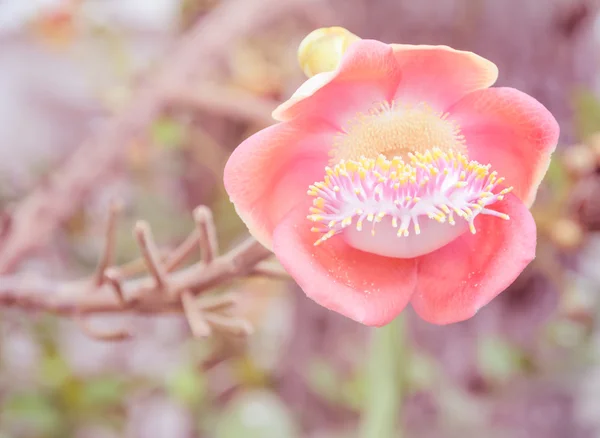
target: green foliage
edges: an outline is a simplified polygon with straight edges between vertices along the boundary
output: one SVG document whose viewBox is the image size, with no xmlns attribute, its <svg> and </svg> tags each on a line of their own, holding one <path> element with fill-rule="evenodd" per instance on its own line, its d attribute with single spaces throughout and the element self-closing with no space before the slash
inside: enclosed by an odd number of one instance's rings
<svg viewBox="0 0 600 438">
<path fill-rule="evenodd" d="M 307 382 L 311 389 L 313 391 L 324 399 L 330 402 L 338 402 L 341 379 L 334 367 L 324 359 L 317 358 L 311 361 L 308 367 L 306 375 Z"/>
<path fill-rule="evenodd" d="M 582 139 L 584 139 L 589 136 L 600 130 L 600 101 L 588 90 L 581 88 L 576 90 L 573 96 L 574 122 L 578 136 Z"/>
<path fill-rule="evenodd" d="M 205 375 L 192 366 L 185 366 L 174 372 L 167 381 L 166 386 L 168 393 L 173 397 L 188 405 L 192 405 L 202 402 L 206 396 L 207 386 Z"/>
<path fill-rule="evenodd" d="M 309 365 L 306 376 L 307 382 L 312 391 L 331 404 L 340 405 L 348 408 L 352 410 L 359 411 L 362 406 L 365 393 L 365 387 L 366 383 L 364 370 L 358 369 L 348 376 L 343 375 L 337 371 L 333 365 L 323 358 L 313 360 Z"/>
<path fill-rule="evenodd" d="M 519 349 L 508 342 L 499 338 L 491 337 L 487 337 L 479 342 L 478 349 L 478 364 L 481 372 L 485 379 L 494 382 L 505 382 L 523 371 L 525 359 L 522 353 Z"/>
<path fill-rule="evenodd" d="M 547 172 L 544 181 L 549 187 L 553 192 L 558 193 L 564 191 L 564 189 L 568 189 L 569 176 L 565 168 L 560 159 L 555 153 L 552 158 Z"/>
<path fill-rule="evenodd" d="M 151 127 L 151 136 L 154 143 L 164 148 L 173 149 L 181 147 L 183 145 L 185 138 L 185 127 L 178 121 L 169 117 L 165 116 L 156 120 Z"/>
<path fill-rule="evenodd" d="M 411 350 L 410 360 L 407 365 L 406 374 L 406 383 L 410 390 L 425 390 L 430 388 L 433 384 L 438 374 L 438 368 L 434 359 L 424 354 Z"/>
<path fill-rule="evenodd" d="M 53 388 L 58 388 L 64 385 L 71 375 L 71 372 L 65 360 L 59 356 L 54 354 L 43 357 L 39 365 L 39 379 L 46 387 Z"/>
<path fill-rule="evenodd" d="M 298 438 L 300 435 L 291 413 L 285 404 L 273 393 L 263 390 L 258 390 L 244 393 L 239 396 L 223 411 L 218 420 L 214 437 L 219 438 Z"/>
<path fill-rule="evenodd" d="M 2 406 L 1 424 L 6 425 L 10 428 L 17 428 L 20 430 L 25 430 L 25 436 L 52 436 L 58 433 L 63 426 L 63 420 L 62 415 L 57 406 L 53 404 L 51 399 L 39 393 L 20 393 L 9 396 Z"/>
<path fill-rule="evenodd" d="M 120 404 L 127 394 L 127 385 L 120 379 L 116 377 L 107 376 L 88 381 L 81 385 L 80 392 L 81 390 L 80 398 L 81 404 L 92 410 L 104 408 Z"/>
</svg>

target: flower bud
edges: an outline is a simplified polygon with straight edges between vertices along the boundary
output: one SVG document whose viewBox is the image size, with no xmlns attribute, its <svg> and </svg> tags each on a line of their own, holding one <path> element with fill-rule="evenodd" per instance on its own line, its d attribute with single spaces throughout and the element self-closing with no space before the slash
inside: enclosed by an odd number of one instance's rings
<svg viewBox="0 0 600 438">
<path fill-rule="evenodd" d="M 298 50 L 298 61 L 302 69 L 307 76 L 311 77 L 319 73 L 332 71 L 336 69 L 343 55 L 351 44 L 361 39 L 342 27 L 330 27 L 317 29 L 305 37 L 301 43 Z"/>
</svg>

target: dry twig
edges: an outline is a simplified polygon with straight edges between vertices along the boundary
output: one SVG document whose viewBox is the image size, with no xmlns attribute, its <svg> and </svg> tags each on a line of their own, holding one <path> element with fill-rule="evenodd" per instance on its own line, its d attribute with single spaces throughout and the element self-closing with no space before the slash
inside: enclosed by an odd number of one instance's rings
<svg viewBox="0 0 600 438">
<path fill-rule="evenodd" d="M 169 98 L 172 105 L 178 106 L 186 108 L 207 110 L 213 113 L 253 122 L 260 126 L 270 126 L 274 121 L 271 115 L 272 111 L 276 108 L 277 102 L 259 97 L 251 93 L 225 87 L 221 85 L 213 84 L 203 83 L 191 86 L 187 86 L 179 90 L 174 90 Z"/>
<path fill-rule="evenodd" d="M 28 310 L 40 310 L 75 317 L 86 332 L 96 338 L 104 340 L 116 340 L 127 339 L 131 334 L 123 330 L 101 333 L 91 327 L 84 317 L 105 313 L 142 313 L 149 314 L 183 312 L 189 321 L 192 332 L 197 336 L 209 336 L 214 330 L 234 335 L 250 334 L 252 329 L 248 322 L 238 317 L 231 316 L 228 311 L 237 301 L 232 293 L 214 296 L 198 296 L 204 292 L 242 276 L 252 274 L 256 266 L 272 254 L 251 237 L 222 255 L 217 255 L 212 214 L 205 206 L 196 210 L 196 216 L 201 216 L 202 231 L 194 230 L 191 235 L 196 237 L 186 239 L 180 247 L 162 259 L 153 239 L 150 228 L 145 222 L 138 222 L 134 231 L 149 273 L 146 277 L 134 278 L 124 276 L 119 267 L 110 266 L 114 243 L 107 242 L 98 268 L 92 278 L 68 282 L 52 281 L 48 279 L 35 279 L 31 275 L 0 278 L 0 305 L 17 307 Z M 196 242 L 204 259 L 184 268 L 179 267 L 185 259 L 182 255 L 191 253 L 191 242 Z M 107 228 L 106 239 L 111 240 L 114 235 L 114 209 Z M 203 232 L 207 232 L 204 239 L 198 238 Z"/>
<path fill-rule="evenodd" d="M 212 261 L 218 253 L 218 246 L 216 234 L 212 213 L 206 206 L 200 206 L 194 210 L 194 217 L 198 230 L 200 250 L 201 250 L 201 260 L 205 263 L 211 263 Z"/>
<path fill-rule="evenodd" d="M 289 275 L 279 263 L 272 261 L 264 261 L 259 263 L 253 268 L 252 273 L 255 275 L 269 277 L 275 279 L 288 280 L 291 278 Z"/>
</svg>

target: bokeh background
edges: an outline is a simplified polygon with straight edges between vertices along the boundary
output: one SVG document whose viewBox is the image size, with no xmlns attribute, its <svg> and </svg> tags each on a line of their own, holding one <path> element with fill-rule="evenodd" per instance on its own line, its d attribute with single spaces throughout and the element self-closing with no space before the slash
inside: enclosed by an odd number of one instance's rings
<svg viewBox="0 0 600 438">
<path fill-rule="evenodd" d="M 96 340 L 71 319 L 7 308 L 0 310 L 0 438 L 194 438 L 354 438 L 363 412 L 386 412 L 391 402 L 399 422 L 397 437 L 600 438 L 600 138 L 600 64 L 600 6 L 591 0 L 0 0 L 0 209 L 10 211 L 34 188 L 45 185 L 63 162 L 110 120 L 132 120 L 132 101 L 158 70 L 173 69 L 172 54 L 196 28 L 206 26 L 186 62 L 194 68 L 184 81 L 164 84 L 162 110 L 141 130 L 134 129 L 122 144 L 96 144 L 96 148 L 119 148 L 118 158 L 109 164 L 85 197 L 42 247 L 6 270 L 53 279 L 75 279 L 92 273 L 103 245 L 107 205 L 115 195 L 126 203 L 118 228 L 117 260 L 127 262 L 139 254 L 130 230 L 138 218 L 148 219 L 161 246 L 176 246 L 192 229 L 191 209 L 202 204 L 212 208 L 222 249 L 230 246 L 247 235 L 222 187 L 223 166 L 231 151 L 246 137 L 270 123 L 269 112 L 305 79 L 296 63 L 296 48 L 303 37 L 316 27 L 342 25 L 362 37 L 400 43 L 442 44 L 477 52 L 500 66 L 499 85 L 514 86 L 534 96 L 549 108 L 561 123 L 561 141 L 533 210 L 539 229 L 538 257 L 507 291 L 467 322 L 444 327 L 430 326 L 407 312 L 396 346 L 368 344 L 373 331 L 313 304 L 290 280 L 254 278 L 227 285 L 242 296 L 238 311 L 255 325 L 255 333 L 245 339 L 219 336 L 195 340 L 183 316 L 119 316 L 94 318 L 98 327 L 130 327 L 134 337 L 118 343 Z M 376 395 L 393 385 L 394 401 Z M 95 172 L 94 162 L 80 172 Z M 394 377 L 380 371 L 392 368 Z"/>
</svg>

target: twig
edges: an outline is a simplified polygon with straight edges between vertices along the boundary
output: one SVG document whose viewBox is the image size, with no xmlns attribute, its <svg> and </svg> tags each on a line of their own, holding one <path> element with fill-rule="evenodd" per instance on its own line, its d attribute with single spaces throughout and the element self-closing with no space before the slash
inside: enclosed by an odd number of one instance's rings
<svg viewBox="0 0 600 438">
<path fill-rule="evenodd" d="M 198 248 L 200 238 L 198 230 L 194 230 L 165 260 L 165 269 L 167 273 L 171 272 L 182 264 L 185 260 L 192 252 Z"/>
<path fill-rule="evenodd" d="M 274 121 L 271 115 L 272 111 L 276 108 L 277 102 L 265 99 L 244 91 L 225 87 L 221 85 L 215 84 L 201 83 L 183 87 L 177 90 L 173 90 L 170 100 L 173 105 L 203 109 L 215 113 L 227 116 L 250 121 L 255 123 L 260 126 L 270 126 Z"/>
<path fill-rule="evenodd" d="M 123 341 L 131 338 L 131 334 L 127 331 L 122 329 L 104 332 L 102 332 L 97 329 L 92 327 L 89 321 L 82 317 L 76 318 L 77 323 L 81 328 L 85 334 L 94 339 L 105 341 L 110 341 L 114 342 L 119 341 Z"/>
<path fill-rule="evenodd" d="M 134 229 L 134 233 L 149 272 L 155 282 L 157 289 L 164 289 L 166 286 L 166 273 L 161 261 L 158 249 L 154 241 L 150 227 L 145 221 L 138 221 Z"/>
<path fill-rule="evenodd" d="M 263 261 L 255 266 L 252 271 L 252 274 L 256 275 L 269 277 L 277 279 L 285 280 L 289 280 L 292 278 L 290 276 L 279 263 L 268 261 Z"/>
<path fill-rule="evenodd" d="M 206 321 L 218 330 L 238 336 L 243 336 L 252 334 L 254 329 L 250 323 L 244 319 L 227 317 L 212 313 L 205 314 Z"/>
<path fill-rule="evenodd" d="M 214 311 L 226 309 L 236 305 L 238 301 L 237 294 L 230 293 L 227 293 L 214 296 L 202 296 L 196 299 L 196 305 L 201 309 L 205 311 Z"/>
<path fill-rule="evenodd" d="M 128 278 L 147 273 L 147 268 L 145 260 L 143 257 L 140 257 L 114 269 L 116 274 L 117 272 L 119 278 Z M 169 256 L 169 252 L 166 250 L 160 249 L 159 254 L 161 262 L 166 263 L 167 259 Z"/>
<path fill-rule="evenodd" d="M 205 206 L 199 206 L 194 211 L 194 217 L 199 234 L 199 243 L 201 254 L 201 260 L 207 264 L 211 263 L 215 256 L 218 255 L 218 244 L 216 236 L 216 229 L 210 209 Z"/>
<path fill-rule="evenodd" d="M 184 291 L 181 298 L 183 309 L 193 335 L 200 338 L 209 336 L 212 332 L 211 328 L 202 314 L 202 313 L 195 304 L 194 297 L 190 291 Z"/>
<path fill-rule="evenodd" d="M 119 278 L 119 274 L 117 270 L 112 268 L 109 268 L 104 271 L 104 277 L 102 283 L 97 285 L 99 286 L 103 283 L 106 282 L 111 285 L 116 296 L 121 306 L 125 306 L 127 303 L 124 297 L 120 279 Z"/>
<path fill-rule="evenodd" d="M 100 286 L 104 282 L 106 269 L 113 263 L 114 251 L 116 240 L 116 232 L 117 216 L 122 208 L 122 203 L 115 201 L 111 203 L 109 210 L 109 216 L 107 222 L 107 227 L 105 241 L 105 246 L 96 271 L 94 279 L 96 286 Z"/>
<path fill-rule="evenodd" d="M 54 281 L 27 275 L 0 278 L 0 306 L 11 306 L 29 310 L 38 310 L 65 315 L 78 315 L 127 312 L 145 314 L 182 312 L 181 294 L 188 289 L 196 295 L 250 273 L 256 264 L 272 255 L 271 252 L 253 239 L 249 238 L 226 253 L 216 258 L 209 265 L 199 262 L 167 275 L 166 282 L 169 286 L 169 294 L 157 284 L 154 276 L 109 282 L 90 290 L 89 280 L 81 280 L 68 282 Z"/>
</svg>

